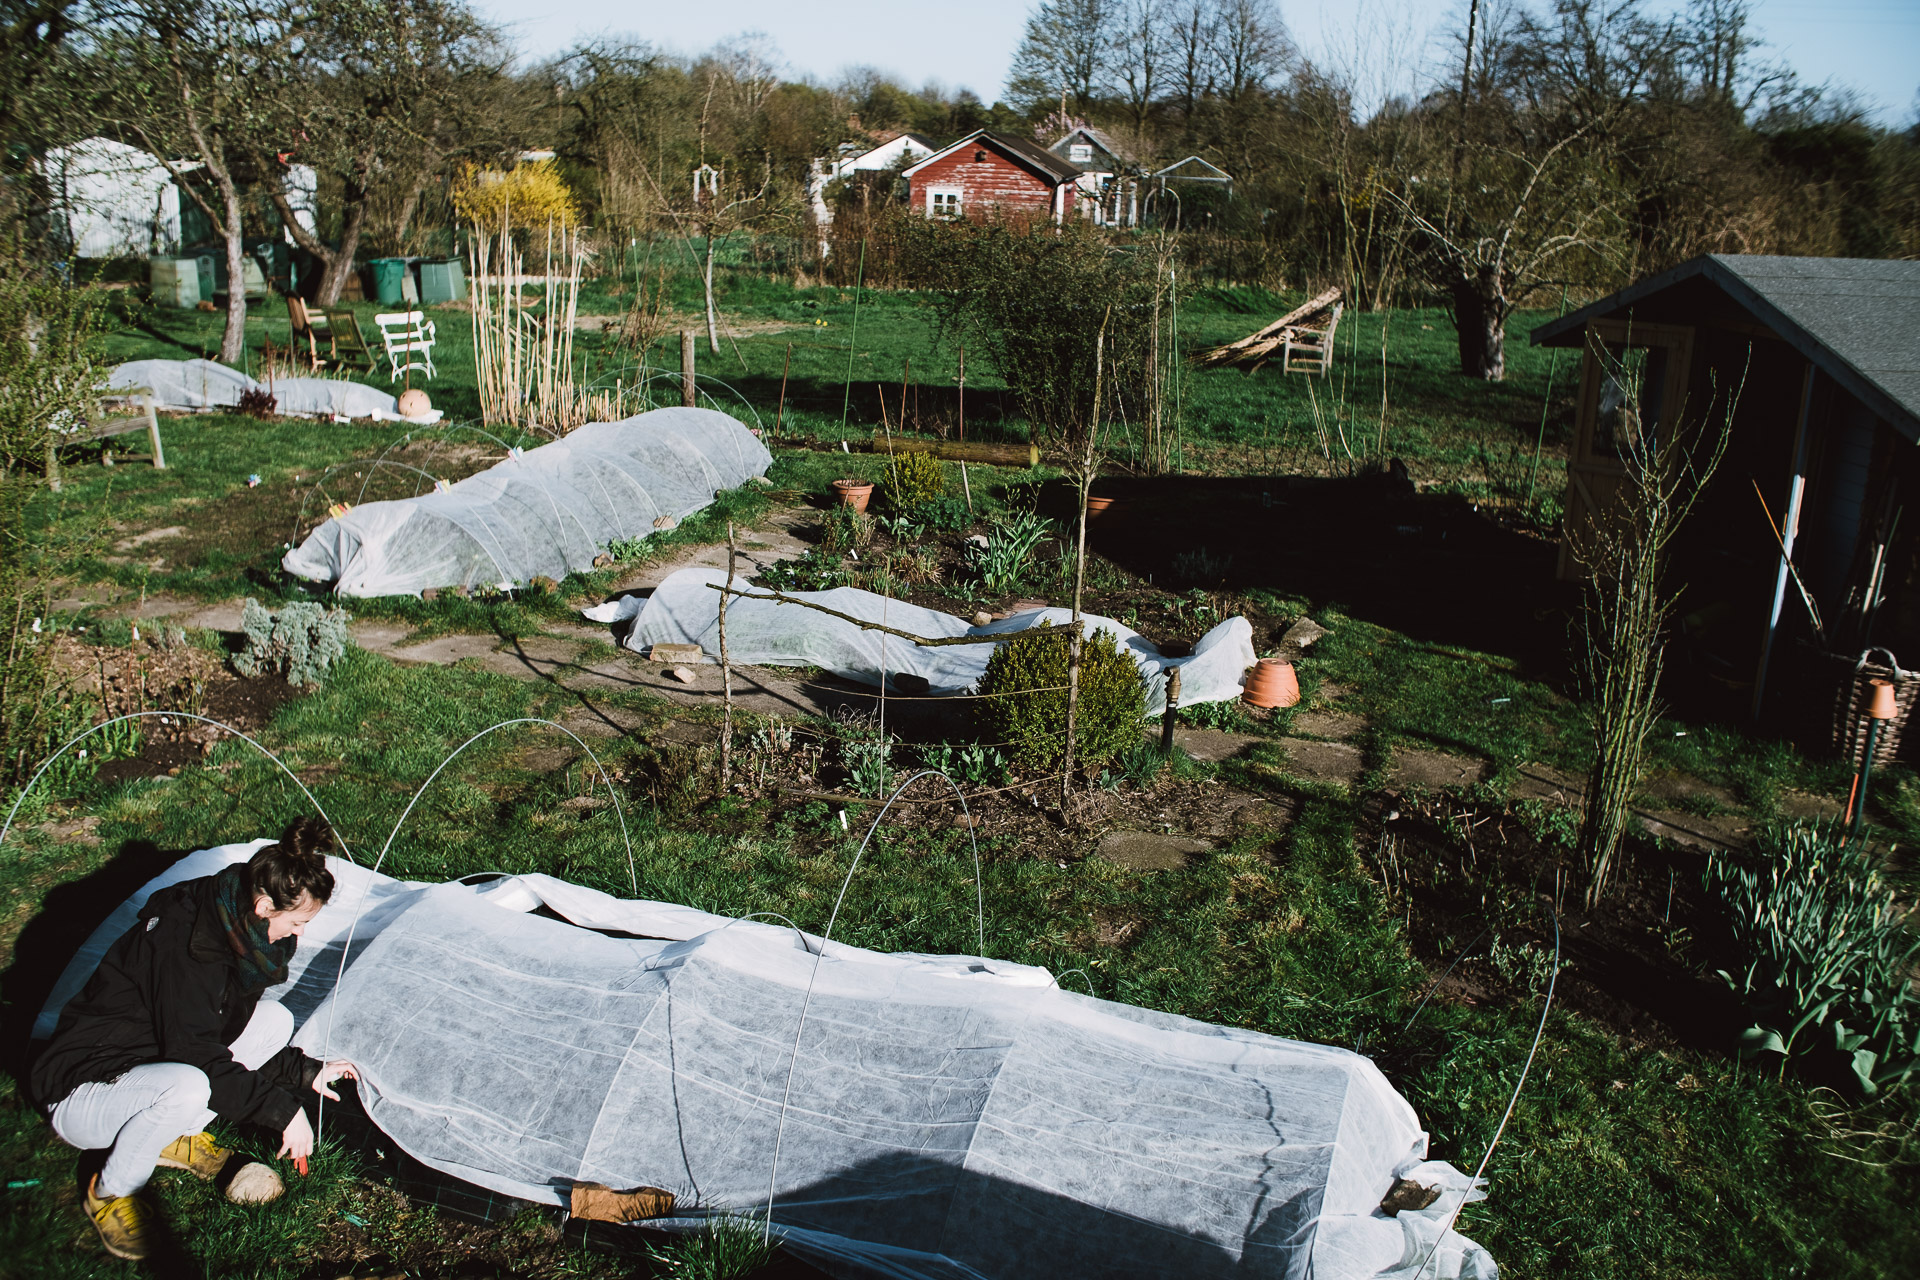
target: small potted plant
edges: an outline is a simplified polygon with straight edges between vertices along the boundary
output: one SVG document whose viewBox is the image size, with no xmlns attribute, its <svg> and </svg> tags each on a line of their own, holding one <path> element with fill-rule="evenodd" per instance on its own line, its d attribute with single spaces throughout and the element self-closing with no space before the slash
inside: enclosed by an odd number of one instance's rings
<svg viewBox="0 0 1920 1280">
<path fill-rule="evenodd" d="M 865 513 L 874 488 L 873 482 L 849 478 L 841 478 L 833 481 L 833 487 L 842 503 L 861 513 Z"/>
</svg>

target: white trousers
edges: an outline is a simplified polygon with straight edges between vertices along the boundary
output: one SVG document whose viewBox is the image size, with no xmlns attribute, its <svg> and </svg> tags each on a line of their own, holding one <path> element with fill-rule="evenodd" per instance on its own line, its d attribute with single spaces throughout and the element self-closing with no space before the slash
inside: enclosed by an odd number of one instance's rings
<svg viewBox="0 0 1920 1280">
<path fill-rule="evenodd" d="M 135 1066 L 114 1080 L 81 1084 L 55 1106 L 50 1117 L 57 1136 L 82 1150 L 112 1148 L 97 1183 L 101 1197 L 131 1195 L 146 1185 L 163 1150 L 177 1138 L 202 1132 L 216 1116 L 208 1107 L 211 1086 L 205 1073 L 197 1067 L 173 1061 Z M 236 1062 L 250 1070 L 259 1069 L 289 1043 L 294 1030 L 293 1015 L 278 1002 L 262 1000 L 242 1034 L 229 1046 Z"/>
</svg>

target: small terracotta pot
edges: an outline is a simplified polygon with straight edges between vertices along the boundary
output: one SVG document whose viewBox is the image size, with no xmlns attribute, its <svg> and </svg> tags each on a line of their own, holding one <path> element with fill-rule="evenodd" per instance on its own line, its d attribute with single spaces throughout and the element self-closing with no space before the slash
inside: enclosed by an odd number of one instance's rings
<svg viewBox="0 0 1920 1280">
<path fill-rule="evenodd" d="M 1242 700 L 1250 705 L 1265 708 L 1282 708 L 1295 705 L 1299 700 L 1300 695 L 1293 664 L 1273 659 L 1266 659 L 1258 662 L 1249 672 L 1244 683 Z"/>
<path fill-rule="evenodd" d="M 833 486 L 843 504 L 853 508 L 857 512 L 865 513 L 875 484 L 851 479 L 838 479 L 833 482 Z"/>
<path fill-rule="evenodd" d="M 1115 506 L 1117 499 L 1111 496 L 1099 496 L 1089 495 L 1086 500 L 1086 516 L 1090 520 L 1108 512 Z"/>
</svg>

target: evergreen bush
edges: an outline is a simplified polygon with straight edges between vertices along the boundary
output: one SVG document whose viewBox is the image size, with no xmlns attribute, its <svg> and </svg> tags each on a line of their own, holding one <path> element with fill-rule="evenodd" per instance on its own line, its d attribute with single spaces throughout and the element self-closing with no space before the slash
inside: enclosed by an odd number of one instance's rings
<svg viewBox="0 0 1920 1280">
<path fill-rule="evenodd" d="M 943 462 L 930 453 L 911 452 L 893 454 L 885 489 L 888 499 L 895 511 L 908 512 L 945 495 L 947 487 L 947 478 Z"/>
<path fill-rule="evenodd" d="M 983 738 L 1007 744 L 1017 760 L 1029 766 L 1050 767 L 1061 762 L 1065 747 L 1069 630 L 1043 624 L 996 648 L 977 690 L 986 696 L 973 703 Z M 1089 767 L 1103 763 L 1138 740 L 1146 703 L 1145 683 L 1132 656 L 1118 647 L 1111 632 L 1094 631 L 1082 645 L 1075 741 L 1075 760 Z"/>
<path fill-rule="evenodd" d="M 352 642 L 346 629 L 351 616 L 339 609 L 326 609 L 314 602 L 295 602 L 274 613 L 248 597 L 243 608 L 242 627 L 247 639 L 244 650 L 234 658 L 235 669 L 243 676 L 284 673 L 288 683 L 296 687 L 319 684 Z"/>
</svg>

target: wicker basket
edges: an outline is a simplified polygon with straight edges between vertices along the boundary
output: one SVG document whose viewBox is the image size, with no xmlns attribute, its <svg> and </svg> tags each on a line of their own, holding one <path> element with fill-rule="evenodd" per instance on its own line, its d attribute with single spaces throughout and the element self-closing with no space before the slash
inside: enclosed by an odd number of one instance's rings
<svg viewBox="0 0 1920 1280">
<path fill-rule="evenodd" d="M 1877 769 L 1892 763 L 1898 753 L 1906 725 L 1920 694 L 1920 673 L 1901 670 L 1893 653 L 1883 648 L 1870 648 L 1853 657 L 1826 652 L 1819 657 L 1833 681 L 1830 702 L 1830 742 L 1833 750 L 1856 769 L 1863 763 L 1870 724 L 1866 711 L 1872 699 L 1871 679 L 1892 681 L 1896 692 L 1898 716 L 1882 724 L 1872 761 Z"/>
</svg>

